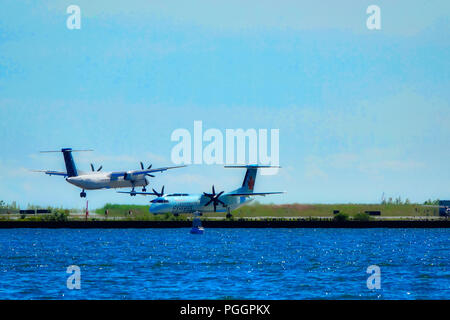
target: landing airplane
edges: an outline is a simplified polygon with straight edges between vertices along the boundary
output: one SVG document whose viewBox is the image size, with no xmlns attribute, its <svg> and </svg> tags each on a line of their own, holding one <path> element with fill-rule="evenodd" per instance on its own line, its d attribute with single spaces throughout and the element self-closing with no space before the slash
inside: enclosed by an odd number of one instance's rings
<svg viewBox="0 0 450 320">
<path fill-rule="evenodd" d="M 146 187 L 149 183 L 146 176 L 153 177 L 155 176 L 150 173 L 157 172 L 162 172 L 171 169 L 183 167 L 186 166 L 176 166 L 151 169 L 152 165 L 149 165 L 145 170 L 143 163 L 140 161 L 141 170 L 136 170 L 112 172 L 100 172 L 102 165 L 96 171 L 92 163 L 91 166 L 91 172 L 86 172 L 78 171 L 72 156 L 72 152 L 91 151 L 93 150 L 73 150 L 70 148 L 64 148 L 59 151 L 43 151 L 40 153 L 58 152 L 62 152 L 64 159 L 66 168 L 66 172 L 38 170 L 32 170 L 36 172 L 43 172 L 49 175 L 56 175 L 66 177 L 66 181 L 82 189 L 80 197 L 85 198 L 86 194 L 85 190 L 91 190 L 115 188 L 123 188 L 132 187 L 130 194 L 135 196 L 135 187 L 143 187 L 141 191 L 146 192 Z"/>
<path fill-rule="evenodd" d="M 164 194 L 164 185 L 160 193 L 153 189 L 153 192 L 135 192 L 135 194 L 146 195 L 153 195 L 157 197 L 151 201 L 149 210 L 151 214 L 160 214 L 171 213 L 175 215 L 182 213 L 191 213 L 198 212 L 202 213 L 213 212 L 227 212 L 227 218 L 231 218 L 231 211 L 237 209 L 242 206 L 249 203 L 254 200 L 252 196 L 262 196 L 274 194 L 281 194 L 286 192 L 253 192 L 258 168 L 274 168 L 271 166 L 247 165 L 239 166 L 225 166 L 225 168 L 247 168 L 246 173 L 241 187 L 233 191 L 226 193 L 223 191 L 216 193 L 214 185 L 212 187 L 212 193 L 194 194 L 178 193 L 168 194 Z M 131 194 L 130 192 L 118 191 L 120 193 L 126 193 Z"/>
</svg>

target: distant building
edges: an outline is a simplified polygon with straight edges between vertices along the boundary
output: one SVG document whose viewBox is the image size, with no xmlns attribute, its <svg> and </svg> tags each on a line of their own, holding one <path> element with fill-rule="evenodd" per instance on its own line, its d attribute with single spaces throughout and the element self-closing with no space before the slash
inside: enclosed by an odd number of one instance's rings
<svg viewBox="0 0 450 320">
<path fill-rule="evenodd" d="M 440 200 L 439 203 L 439 216 L 447 216 L 450 206 L 450 200 Z"/>
</svg>

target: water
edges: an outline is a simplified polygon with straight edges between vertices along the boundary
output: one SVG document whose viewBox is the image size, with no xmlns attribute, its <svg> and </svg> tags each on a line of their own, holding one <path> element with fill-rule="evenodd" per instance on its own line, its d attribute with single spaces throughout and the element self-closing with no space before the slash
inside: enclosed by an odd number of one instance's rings
<svg viewBox="0 0 450 320">
<path fill-rule="evenodd" d="M 187 229 L 55 229 L 14 229 L 0 230 L 0 299 L 322 299 L 448 299 L 450 295 L 449 242 L 449 231 L 445 229 L 206 229 L 205 235 L 191 235 Z M 381 290 L 369 290 L 366 283 L 369 276 L 365 271 L 369 265 L 378 265 L 381 270 Z M 78 265 L 81 270 L 81 290 L 69 290 L 66 285 L 69 275 L 65 271 L 69 265 Z"/>
</svg>

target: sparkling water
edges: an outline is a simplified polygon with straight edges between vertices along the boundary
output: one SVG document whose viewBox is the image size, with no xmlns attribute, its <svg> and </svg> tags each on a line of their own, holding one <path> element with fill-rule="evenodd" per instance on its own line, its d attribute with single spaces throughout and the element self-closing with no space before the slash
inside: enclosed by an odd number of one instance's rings
<svg viewBox="0 0 450 320">
<path fill-rule="evenodd" d="M 208 229 L 201 235 L 191 235 L 188 228 L 175 229 L 0 229 L 0 299 L 446 299 L 450 298 L 449 241 L 449 229 Z M 69 289 L 68 282 L 73 281 L 73 273 L 66 273 L 70 265 L 78 265 L 80 289 Z M 368 286 L 368 278 L 375 275 L 367 273 L 368 266 L 379 266 L 378 289 Z"/>
</svg>

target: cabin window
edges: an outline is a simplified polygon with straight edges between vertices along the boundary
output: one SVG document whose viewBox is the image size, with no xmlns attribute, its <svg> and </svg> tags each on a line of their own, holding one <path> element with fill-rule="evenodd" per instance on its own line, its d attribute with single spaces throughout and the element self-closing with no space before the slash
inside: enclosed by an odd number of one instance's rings
<svg viewBox="0 0 450 320">
<path fill-rule="evenodd" d="M 167 203 L 170 201 L 163 199 L 155 199 L 149 202 L 153 203 Z"/>
</svg>

